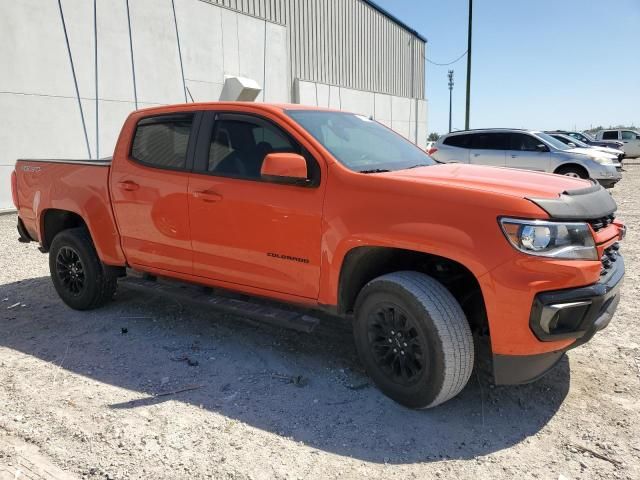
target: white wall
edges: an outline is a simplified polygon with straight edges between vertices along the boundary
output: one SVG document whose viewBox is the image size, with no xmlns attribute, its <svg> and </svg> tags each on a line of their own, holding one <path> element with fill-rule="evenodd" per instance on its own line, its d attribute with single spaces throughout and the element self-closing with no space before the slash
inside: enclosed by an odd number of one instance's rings
<svg viewBox="0 0 640 480">
<path fill-rule="evenodd" d="M 425 147 L 427 139 L 427 100 L 413 99 L 351 89 L 300 80 L 295 80 L 294 100 L 298 103 L 316 106 L 334 108 L 370 116 L 401 134 L 421 147 Z"/>
<path fill-rule="evenodd" d="M 12 208 L 10 189 L 10 174 L 17 158 L 95 158 L 98 150 L 100 157 L 111 156 L 122 123 L 128 114 L 136 108 L 126 4 L 126 0 L 97 0 L 98 60 L 98 142 L 96 138 L 93 2 L 86 0 L 61 0 L 81 98 L 90 152 L 87 147 L 57 0 L 0 0 L 0 110 L 4 113 L 0 133 L 0 210 Z M 176 30 L 177 22 L 188 101 L 217 101 L 226 75 L 242 75 L 256 80 L 263 88 L 259 101 L 290 102 L 288 50 L 286 27 L 247 16 L 197 0 L 175 0 L 175 24 L 171 0 L 129 0 L 138 108 L 185 101 Z"/>
</svg>

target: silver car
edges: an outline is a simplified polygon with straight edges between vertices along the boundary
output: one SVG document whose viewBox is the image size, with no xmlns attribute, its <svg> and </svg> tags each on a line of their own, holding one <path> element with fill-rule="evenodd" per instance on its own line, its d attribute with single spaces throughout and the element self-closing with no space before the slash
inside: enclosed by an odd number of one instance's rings
<svg viewBox="0 0 640 480">
<path fill-rule="evenodd" d="M 454 162 L 500 166 L 560 174 L 580 178 L 592 178 L 607 188 L 613 187 L 622 177 L 622 167 L 615 156 L 589 149 L 571 148 L 558 140 L 540 131 L 513 129 L 484 129 L 454 132 L 440 137 L 435 146 L 429 150 L 429 154 L 438 161 L 446 163 Z"/>
</svg>

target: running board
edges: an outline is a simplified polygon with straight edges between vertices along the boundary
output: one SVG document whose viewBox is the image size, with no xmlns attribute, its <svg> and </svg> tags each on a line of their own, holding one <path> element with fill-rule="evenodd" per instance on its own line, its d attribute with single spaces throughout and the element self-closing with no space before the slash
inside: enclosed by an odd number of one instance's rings
<svg viewBox="0 0 640 480">
<path fill-rule="evenodd" d="M 214 289 L 168 280 L 154 280 L 131 276 L 119 280 L 119 285 L 130 288 L 151 292 L 213 308 L 214 310 L 283 328 L 290 329 L 304 333 L 312 333 L 321 320 L 312 316 L 300 309 L 276 306 L 267 301 L 258 298 L 249 300 L 225 291 L 223 295 L 216 295 Z"/>
</svg>

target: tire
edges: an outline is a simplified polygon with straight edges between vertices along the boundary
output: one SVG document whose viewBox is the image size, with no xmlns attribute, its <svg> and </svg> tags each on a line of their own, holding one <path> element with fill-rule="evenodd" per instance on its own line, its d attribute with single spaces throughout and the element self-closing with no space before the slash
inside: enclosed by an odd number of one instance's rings
<svg viewBox="0 0 640 480">
<path fill-rule="evenodd" d="M 55 289 L 62 300 L 70 307 L 76 310 L 88 310 L 98 308 L 113 298 L 117 287 L 117 276 L 102 264 L 97 254 L 88 231 L 84 228 L 75 228 L 59 232 L 52 241 L 49 256 L 49 263 L 51 276 Z"/>
<path fill-rule="evenodd" d="M 557 169 L 555 173 L 561 175 L 568 176 L 574 178 L 588 179 L 589 177 L 588 173 L 582 167 L 576 166 L 564 166 L 566 167 L 561 167 Z"/>
<path fill-rule="evenodd" d="M 384 275 L 369 282 L 358 295 L 355 308 L 354 337 L 359 356 L 368 374 L 381 391 L 397 402 L 410 408 L 429 408 L 434 407 L 456 396 L 468 383 L 474 364 L 474 342 L 469 324 L 459 304 L 444 286 L 429 276 L 416 272 L 404 271 Z"/>
</svg>

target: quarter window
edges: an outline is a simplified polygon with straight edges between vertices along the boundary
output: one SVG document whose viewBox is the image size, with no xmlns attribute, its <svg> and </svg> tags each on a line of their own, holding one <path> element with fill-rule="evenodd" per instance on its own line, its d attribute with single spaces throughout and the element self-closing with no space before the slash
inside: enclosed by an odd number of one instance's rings
<svg viewBox="0 0 640 480">
<path fill-rule="evenodd" d="M 187 149 L 193 120 L 193 114 L 185 115 L 171 115 L 151 117 L 140 120 L 137 125 L 132 147 L 131 156 L 141 163 L 158 168 L 179 169 L 185 168 L 186 164 Z"/>
<path fill-rule="evenodd" d="M 618 132 L 616 131 L 604 131 L 603 134 L 602 138 L 605 140 L 617 140 L 618 138 Z"/>
<path fill-rule="evenodd" d="M 461 147 L 459 148 L 464 148 L 468 147 L 469 141 L 469 135 L 463 134 L 458 135 L 453 135 L 444 139 L 443 144 L 450 146 Z"/>
</svg>

